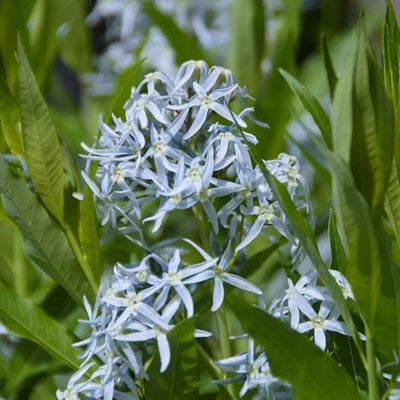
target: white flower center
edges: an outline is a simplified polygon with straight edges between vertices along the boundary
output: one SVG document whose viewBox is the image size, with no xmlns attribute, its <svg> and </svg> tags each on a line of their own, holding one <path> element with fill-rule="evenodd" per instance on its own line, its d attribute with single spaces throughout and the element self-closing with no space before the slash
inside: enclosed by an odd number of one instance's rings
<svg viewBox="0 0 400 400">
<path fill-rule="evenodd" d="M 144 108 L 148 102 L 148 100 L 146 99 L 141 99 L 139 100 L 135 100 L 133 103 L 133 108 L 136 109 Z"/>
<path fill-rule="evenodd" d="M 214 101 L 212 97 L 207 95 L 199 98 L 200 107 L 201 106 L 205 106 L 209 109 L 211 108 L 214 103 Z"/>
<path fill-rule="evenodd" d="M 165 153 L 167 147 L 165 143 L 165 142 L 160 140 L 160 141 L 155 142 L 153 145 L 153 151 L 155 156 L 163 156 Z"/>
<path fill-rule="evenodd" d="M 132 293 L 128 298 L 128 302 L 127 307 L 129 310 L 133 311 L 135 310 L 137 306 L 141 301 L 139 297 L 136 293 Z"/>
<path fill-rule="evenodd" d="M 222 132 L 218 135 L 221 140 L 225 139 L 227 140 L 231 140 L 233 136 L 230 132 Z"/>
<path fill-rule="evenodd" d="M 123 181 L 126 175 L 126 170 L 120 167 L 115 167 L 112 171 L 111 176 L 113 180 L 119 183 Z"/>
<path fill-rule="evenodd" d="M 173 286 L 177 285 L 181 283 L 181 280 L 179 272 L 170 272 L 168 273 L 167 274 L 167 278 L 170 285 Z"/>
<path fill-rule="evenodd" d="M 316 315 L 311 319 L 311 323 L 313 327 L 313 329 L 324 329 L 326 324 L 326 318 L 320 315 Z"/>
<path fill-rule="evenodd" d="M 186 175 L 189 179 L 193 182 L 200 180 L 202 176 L 202 172 L 200 168 L 196 167 L 192 167 L 187 170 Z"/>
<path fill-rule="evenodd" d="M 269 221 L 269 220 L 273 215 L 273 211 L 272 207 L 268 204 L 264 204 L 259 207 L 258 208 L 257 213 L 258 217 L 264 221 Z"/>
<path fill-rule="evenodd" d="M 139 271 L 135 274 L 136 278 L 141 282 L 146 282 L 149 275 L 148 271 L 146 269 L 142 269 L 144 270 Z"/>
<path fill-rule="evenodd" d="M 218 265 L 214 267 L 213 270 L 215 274 L 215 277 L 218 278 L 222 279 L 224 275 L 224 268 L 220 265 Z"/>
</svg>

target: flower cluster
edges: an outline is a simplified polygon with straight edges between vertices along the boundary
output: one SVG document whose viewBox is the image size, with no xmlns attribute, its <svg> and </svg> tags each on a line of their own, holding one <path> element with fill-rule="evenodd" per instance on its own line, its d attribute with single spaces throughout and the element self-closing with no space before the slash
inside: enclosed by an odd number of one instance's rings
<svg viewBox="0 0 400 400">
<path fill-rule="evenodd" d="M 249 390 L 257 389 L 257 394 L 252 398 L 255 400 L 278 398 L 282 400 L 290 398 L 291 390 L 289 385 L 279 380 L 271 374 L 270 368 L 266 354 L 259 348 L 255 349 L 254 340 L 247 335 L 243 335 L 248 339 L 248 347 L 247 351 L 231 357 L 217 361 L 216 365 L 227 371 L 237 373 L 236 377 L 218 382 L 223 383 L 228 383 L 236 380 L 245 381 L 239 393 L 240 397 L 244 396 Z"/>
<path fill-rule="evenodd" d="M 83 146 L 87 152 L 86 159 L 100 163 L 94 181 L 84 172 L 84 179 L 95 194 L 102 217 L 102 224 L 109 222 L 142 245 L 146 242 L 143 236 L 143 224 L 153 223 L 153 233 L 160 228 L 166 216 L 172 211 L 189 209 L 198 206 L 210 222 L 215 235 L 222 229 L 227 231 L 227 236 L 233 243 L 236 253 L 247 246 L 266 227 L 273 226 L 287 238 L 293 239 L 286 225 L 285 217 L 268 184 L 259 166 L 253 166 L 247 143 L 257 143 L 255 136 L 242 131 L 248 126 L 246 120 L 253 109 L 245 105 L 246 91 L 235 83 L 230 71 L 221 67 L 209 67 L 202 61 L 189 61 L 182 65 L 175 78 L 161 72 L 149 73 L 137 88 L 133 88 L 131 96 L 125 105 L 125 119 L 114 117 L 115 127 L 109 126 L 100 119 L 101 136 L 96 147 Z M 276 160 L 264 161 L 265 165 L 274 176 L 286 185 L 293 200 L 300 208 L 309 209 L 306 183 L 299 173 L 299 165 L 294 157 L 282 154 Z M 150 215 L 143 215 L 143 205 L 149 203 L 158 209 Z M 232 109 L 232 103 L 236 103 L 242 110 L 236 114 Z"/>
<path fill-rule="evenodd" d="M 94 147 L 83 145 L 88 162 L 83 177 L 93 192 L 103 226 L 108 224 L 145 250 L 142 259 L 127 265 L 115 264 L 111 283 L 101 285 L 93 310 L 85 299 L 88 320 L 80 321 L 92 328 L 91 336 L 75 345 L 85 347 L 81 369 L 71 377 L 66 390 L 57 392 L 58 399 L 98 398 L 111 399 L 137 399 L 141 397 L 136 384 L 147 378 L 146 367 L 156 351 L 159 355 L 161 372 L 166 371 L 171 359 L 168 335 L 179 322 L 206 310 L 217 311 L 224 302 L 226 285 L 258 295 L 262 304 L 262 291 L 252 283 L 240 276 L 240 268 L 245 258 L 245 248 L 262 234 L 272 240 L 281 235 L 287 238 L 294 248 L 298 247 L 285 215 L 266 180 L 262 168 L 252 163 L 248 145 L 257 143 L 256 137 L 245 131 L 253 108 L 247 106 L 248 96 L 245 89 L 237 84 L 229 70 L 219 67 L 209 68 L 204 61 L 188 61 L 180 67 L 175 77 L 159 72 L 148 74 L 132 92 L 125 106 L 125 119 L 113 116 L 114 126 L 99 120 L 101 135 Z M 310 273 L 302 277 L 295 285 L 289 280 L 289 289 L 272 303 L 271 313 L 290 320 L 292 327 L 304 332 L 313 329 L 316 343 L 323 349 L 325 342 L 321 339 L 326 329 L 347 333 L 325 290 L 317 286 L 316 273 Z M 247 353 L 216 362 L 222 368 L 235 373 L 245 381 L 240 396 L 252 389 L 258 389 L 258 399 L 268 397 L 271 391 L 288 393 L 288 387 L 270 374 L 266 356 L 259 349 L 255 350 L 253 340 L 249 337 L 249 349 Z M 300 209 L 310 212 L 307 185 L 300 173 L 298 160 L 282 153 L 276 160 L 261 161 L 270 173 L 285 185 L 294 204 Z M 167 216 L 175 211 L 195 209 L 198 220 L 207 234 L 201 238 L 201 245 L 190 239 L 174 238 L 152 244 L 153 233 L 163 229 Z M 195 297 L 200 291 L 208 300 L 208 307 L 197 308 Z M 197 328 L 194 333 L 196 338 L 212 337 L 212 333 Z M 90 173 L 92 162 L 96 162 L 96 172 L 92 179 Z M 344 277 L 337 275 L 344 288 L 348 284 Z M 321 302 L 320 313 L 313 310 L 317 301 Z M 192 262 L 195 255 L 199 262 Z"/>
<path fill-rule="evenodd" d="M 275 298 L 270 307 L 269 312 L 273 315 L 284 320 L 288 320 L 292 328 L 297 330 L 302 333 L 312 331 L 315 344 L 324 351 L 326 347 L 326 331 L 332 331 L 340 333 L 344 335 L 350 335 L 349 331 L 344 323 L 338 320 L 340 314 L 334 305 L 333 299 L 328 293 L 326 288 L 317 284 L 317 271 L 313 268 L 306 273 L 302 275 L 295 285 L 290 278 L 287 278 L 287 288 L 279 295 Z M 351 287 L 346 278 L 338 270 L 328 270 L 332 275 L 341 289 L 344 297 L 354 299 Z M 318 305 L 318 313 L 316 310 Z"/>
</svg>

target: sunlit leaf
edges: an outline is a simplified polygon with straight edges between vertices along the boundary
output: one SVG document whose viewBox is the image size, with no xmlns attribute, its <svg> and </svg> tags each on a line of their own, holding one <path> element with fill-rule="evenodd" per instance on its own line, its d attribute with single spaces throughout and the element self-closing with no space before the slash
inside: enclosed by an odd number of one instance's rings
<svg viewBox="0 0 400 400">
<path fill-rule="evenodd" d="M 364 399 L 359 393 L 354 382 L 343 368 L 339 367 L 332 357 L 322 351 L 309 341 L 307 337 L 291 329 L 287 324 L 259 309 L 243 304 L 238 300 L 236 310 L 240 320 L 246 330 L 265 351 L 271 366 L 272 374 L 290 383 L 293 388 L 293 398 L 300 400 L 359 400 Z"/>
<path fill-rule="evenodd" d="M 366 201 L 357 189 L 348 167 L 340 158 L 332 154 L 327 155 L 333 174 L 332 188 L 334 209 L 344 241 L 343 245 L 348 258 L 345 274 L 350 283 L 362 313 L 371 332 L 373 332 L 382 276 L 382 263 L 377 245 L 377 239 L 375 235 L 374 228 Z"/>
<path fill-rule="evenodd" d="M 21 41 L 19 41 L 18 49 L 20 68 L 20 96 L 21 118 L 23 140 L 26 160 L 30 176 L 39 195 L 45 205 L 52 214 L 61 222 L 63 221 L 64 203 L 63 174 L 63 168 L 60 144 L 48 110 L 45 102 L 40 92 L 26 57 Z"/>
<path fill-rule="evenodd" d="M 356 186 L 366 200 L 374 215 L 374 218 L 379 216 L 383 209 L 383 202 L 391 166 L 387 161 L 391 159 L 393 147 L 393 114 L 385 94 L 380 70 L 367 40 L 364 20 L 361 16 L 359 23 L 356 47 L 351 51 L 344 71 L 338 83 L 333 104 L 333 128 L 334 136 L 333 140 L 335 153 L 339 155 L 350 165 Z"/>
<path fill-rule="evenodd" d="M 386 197 L 385 202 L 385 209 L 389 219 L 397 241 L 398 245 L 400 245 L 400 184 L 399 180 L 400 176 L 397 170 L 396 164 L 393 160 L 392 166 L 392 170 L 387 187 Z"/>
<path fill-rule="evenodd" d="M 324 110 L 318 101 L 308 89 L 306 88 L 291 75 L 284 70 L 280 68 L 280 73 L 285 79 L 293 92 L 297 97 L 304 107 L 306 111 L 308 111 L 319 129 L 327 147 L 331 149 L 332 147 L 332 140 L 331 125 L 328 117 Z"/>
<path fill-rule="evenodd" d="M 384 231 L 382 226 L 376 234 L 378 240 L 380 251 L 380 257 L 382 265 L 382 282 L 379 295 L 378 300 L 375 324 L 374 328 L 377 351 L 380 356 L 380 360 L 382 364 L 393 363 L 394 354 L 400 354 L 400 270 L 399 266 L 394 263 L 391 246 L 389 238 Z"/>
<path fill-rule="evenodd" d="M 27 253 L 31 260 L 57 282 L 61 284 L 78 304 L 82 304 L 83 294 L 93 300 L 94 294 L 89 282 L 85 275 L 78 265 L 73 252 L 63 232 L 51 218 L 36 197 L 28 188 L 25 182 L 17 178 L 9 171 L 6 163 L 0 157 L 0 188 L 3 205 L 8 215 L 15 221 L 22 233 Z"/>
<path fill-rule="evenodd" d="M 400 95 L 400 76 L 399 72 L 400 64 L 400 30 L 396 18 L 395 12 L 391 1 L 387 0 L 386 3 L 386 11 L 384 28 L 382 45 L 383 61 L 383 73 L 387 94 L 392 100 L 395 113 L 395 118 L 396 124 L 394 144 L 394 156 L 398 171 L 400 167 L 400 113 L 400 103 L 399 99 Z"/>
<path fill-rule="evenodd" d="M 388 0 L 386 3 L 386 11 L 383 35 L 383 42 L 382 46 L 383 58 L 383 72 L 387 93 L 393 100 L 394 106 L 397 106 L 399 99 L 399 91 L 400 87 L 399 72 L 400 58 L 399 54 L 400 48 L 400 30 L 398 26 L 394 9 L 392 3 Z"/>
</svg>

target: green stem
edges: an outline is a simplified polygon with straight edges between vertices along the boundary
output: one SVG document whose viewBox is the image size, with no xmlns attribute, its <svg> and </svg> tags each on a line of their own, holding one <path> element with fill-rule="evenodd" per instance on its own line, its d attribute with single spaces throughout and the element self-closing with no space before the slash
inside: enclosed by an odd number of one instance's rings
<svg viewBox="0 0 400 400">
<path fill-rule="evenodd" d="M 231 356 L 230 352 L 229 337 L 227 324 L 224 311 L 222 306 L 216 313 L 218 331 L 221 351 L 222 354 L 222 358 L 227 358 Z"/>
<path fill-rule="evenodd" d="M 366 343 L 367 357 L 367 366 L 368 384 L 369 400 L 379 400 L 379 391 L 377 378 L 376 367 L 375 350 L 375 346 L 374 339 L 367 326 L 366 333 L 367 339 Z"/>
<path fill-rule="evenodd" d="M 196 343 L 196 344 L 200 358 L 203 360 L 208 372 L 214 380 L 220 380 L 221 378 L 221 370 L 215 366 L 214 362 L 212 359 L 199 343 Z M 225 384 L 218 384 L 218 386 L 220 390 L 223 394 L 225 399 L 227 400 L 231 400 L 235 398 L 235 396 L 232 396 L 227 387 Z"/>
<path fill-rule="evenodd" d="M 227 358 L 231 356 L 231 349 L 230 345 L 228 327 L 226 318 L 226 314 L 222 306 L 216 313 L 218 332 L 220 345 L 222 356 L 222 358 Z M 227 389 L 233 398 L 235 397 L 234 393 L 234 389 L 232 384 L 227 384 Z M 225 370 L 223 373 L 223 378 L 226 379 L 227 377 Z"/>
<path fill-rule="evenodd" d="M 69 242 L 77 260 L 88 279 L 94 292 L 96 293 L 98 288 L 98 283 L 95 278 L 92 271 L 90 266 L 83 256 L 82 252 L 78 243 L 72 231 L 68 225 L 63 225 L 63 229 Z"/>
<path fill-rule="evenodd" d="M 205 217 L 203 210 L 200 204 L 196 204 L 192 209 L 194 215 L 196 219 L 199 223 L 199 233 L 202 246 L 206 251 L 210 251 L 208 232 L 206 228 L 206 224 Z"/>
</svg>

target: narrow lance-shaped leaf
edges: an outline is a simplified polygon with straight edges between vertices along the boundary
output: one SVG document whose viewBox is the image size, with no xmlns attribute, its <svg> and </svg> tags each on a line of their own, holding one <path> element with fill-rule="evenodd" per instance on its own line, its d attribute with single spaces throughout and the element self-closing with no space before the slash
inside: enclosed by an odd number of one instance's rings
<svg viewBox="0 0 400 400">
<path fill-rule="evenodd" d="M 63 326 L 51 318 L 38 306 L 28 299 L 18 296 L 7 288 L 4 284 L 0 282 L 0 314 L 2 320 L 9 330 L 17 335 L 35 342 L 54 357 L 74 369 L 79 369 L 78 355 L 80 354 L 80 350 L 72 347 L 74 340 L 66 331 Z"/>
<path fill-rule="evenodd" d="M 63 168 L 60 144 L 46 104 L 41 94 L 32 71 L 30 67 L 20 39 L 19 39 L 18 44 L 20 91 L 20 102 L 22 133 L 26 160 L 30 176 L 39 195 L 46 207 L 61 223 L 63 222 L 64 200 L 63 175 Z"/>
<path fill-rule="evenodd" d="M 325 67 L 327 75 L 330 95 L 331 99 L 333 99 L 338 79 L 337 75 L 335 71 L 329 50 L 326 38 L 323 34 L 321 42 L 322 42 L 322 48 Z"/>
<path fill-rule="evenodd" d="M 392 247 L 389 238 L 385 232 L 384 226 L 380 226 L 376 234 L 380 251 L 380 257 L 382 265 L 382 282 L 378 299 L 377 309 L 375 321 L 375 334 L 376 348 L 379 355 L 380 362 L 383 364 L 392 363 L 394 354 L 400 354 L 400 268 L 395 263 L 392 256 Z M 392 244 L 396 247 L 396 242 Z"/>
<path fill-rule="evenodd" d="M 29 189 L 24 181 L 18 178 L 9 171 L 6 162 L 0 158 L 0 189 L 2 202 L 6 212 L 15 222 L 22 233 L 27 253 L 31 260 L 48 275 L 65 288 L 77 304 L 81 304 L 83 295 L 87 296 L 90 300 L 94 300 L 94 293 L 90 283 L 77 262 L 75 256 L 63 231 L 52 219 L 33 193 Z"/>
<path fill-rule="evenodd" d="M 400 30 L 396 18 L 395 12 L 391 1 L 387 0 L 386 3 L 386 11 L 382 46 L 383 60 L 383 74 L 385 82 L 386 90 L 387 95 L 392 99 L 395 116 L 395 124 L 394 155 L 396 162 L 397 170 L 400 169 L 400 103 L 400 76 L 399 72 L 400 64 Z"/>
<path fill-rule="evenodd" d="M 292 384 L 294 398 L 298 400 L 360 400 L 364 399 L 359 393 L 354 382 L 343 368 L 339 367 L 333 358 L 319 349 L 309 341 L 307 337 L 293 330 L 286 324 L 280 320 L 273 317 L 261 310 L 244 304 L 238 300 L 236 311 L 239 318 L 246 330 L 265 351 L 274 375 Z"/>
<path fill-rule="evenodd" d="M 348 259 L 345 274 L 351 285 L 363 316 L 372 334 L 374 329 L 377 306 L 381 284 L 382 274 L 382 264 L 372 221 L 367 203 L 356 187 L 348 166 L 338 157 L 331 153 L 325 153 L 333 172 L 332 189 L 333 205 L 344 240 L 344 246 Z"/>
<path fill-rule="evenodd" d="M 400 86 L 399 74 L 400 56 L 399 58 L 400 44 L 400 30 L 398 26 L 395 13 L 391 1 L 387 0 L 386 3 L 386 10 L 384 27 L 382 48 L 383 58 L 383 71 L 386 89 L 388 96 L 392 98 L 395 109 L 399 100 L 399 84 Z"/>
<path fill-rule="evenodd" d="M 281 74 L 287 82 L 293 92 L 305 108 L 310 114 L 320 131 L 326 145 L 330 150 L 332 147 L 332 140 L 331 125 L 328 117 L 324 110 L 316 98 L 312 94 L 308 89 L 307 89 L 291 75 L 283 69 L 279 69 Z"/>
<path fill-rule="evenodd" d="M 352 86 L 353 88 L 355 53 L 353 47 L 346 62 L 340 78 L 336 86 L 335 94 L 333 100 L 331 118 L 332 124 L 333 146 L 334 152 L 342 157 L 346 162 L 350 162 L 353 127 Z"/>
<path fill-rule="evenodd" d="M 377 63 L 368 42 L 366 35 L 365 21 L 362 17 L 359 23 L 355 65 L 354 66 L 353 109 L 353 129 L 350 167 L 355 180 L 356 185 L 366 200 L 373 213 L 373 218 L 378 218 L 382 212 L 386 185 L 390 175 L 391 163 L 386 161 L 391 159 L 393 147 L 393 114 L 385 93 L 380 68 Z"/>
<path fill-rule="evenodd" d="M 398 246 L 400 246 L 400 182 L 399 180 L 400 178 L 395 161 L 393 159 L 392 166 L 392 171 L 388 183 L 385 201 L 385 210 L 391 224 Z"/>
</svg>

